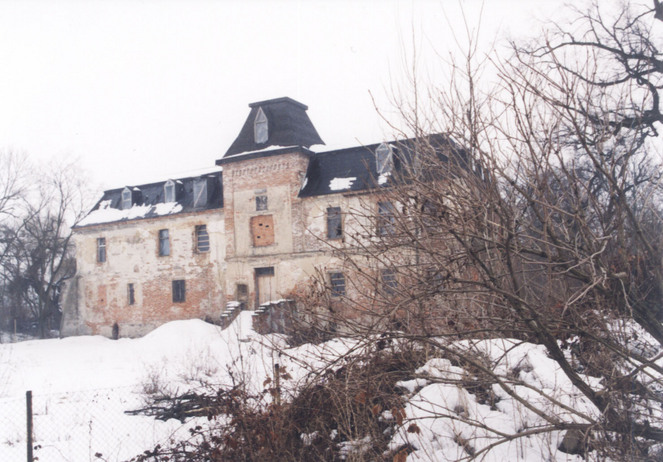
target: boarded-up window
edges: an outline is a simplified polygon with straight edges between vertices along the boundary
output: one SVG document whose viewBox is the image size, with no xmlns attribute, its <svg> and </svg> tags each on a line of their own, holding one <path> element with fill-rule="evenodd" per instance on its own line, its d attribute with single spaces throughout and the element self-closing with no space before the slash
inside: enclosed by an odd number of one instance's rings
<svg viewBox="0 0 663 462">
<path fill-rule="evenodd" d="M 172 280 L 172 302 L 178 303 L 185 302 L 186 298 L 186 289 L 185 280 Z"/>
<path fill-rule="evenodd" d="M 206 225 L 198 225 L 195 227 L 196 241 L 196 248 L 197 252 L 208 252 L 210 249 L 210 244 L 209 235 L 206 228 Z"/>
<path fill-rule="evenodd" d="M 273 245 L 274 241 L 274 228 L 272 215 L 262 215 L 262 216 L 251 217 L 250 223 L 251 233 L 254 247 Z"/>
<path fill-rule="evenodd" d="M 343 234 L 342 226 L 341 207 L 328 207 L 327 210 L 327 235 L 329 239 L 337 239 L 342 238 Z"/>
</svg>

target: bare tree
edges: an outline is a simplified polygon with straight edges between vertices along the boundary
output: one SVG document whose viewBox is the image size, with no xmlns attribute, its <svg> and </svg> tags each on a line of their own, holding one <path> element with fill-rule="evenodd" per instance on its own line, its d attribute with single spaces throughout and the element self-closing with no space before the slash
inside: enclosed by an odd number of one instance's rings
<svg viewBox="0 0 663 462">
<path fill-rule="evenodd" d="M 71 226 L 81 219 L 85 210 L 85 184 L 75 165 L 71 163 L 50 163 L 42 172 L 38 170 L 32 174 L 34 178 L 33 185 L 25 194 L 13 223 L 4 227 L 6 257 L 3 262 L 4 284 L 11 309 L 9 314 L 15 317 L 21 316 L 37 323 L 40 335 L 44 338 L 50 328 L 59 328 L 60 311 L 59 302 L 61 283 L 75 273 L 75 264 L 71 250 Z"/>
<path fill-rule="evenodd" d="M 663 439 L 663 385 L 660 353 L 663 346 L 663 209 L 658 131 L 662 121 L 659 92 L 663 83 L 663 58 L 660 51 L 661 6 L 630 4 L 607 12 L 594 3 L 588 11 L 577 11 L 572 25 L 554 27 L 539 43 L 524 47 L 514 43 L 511 59 L 494 63 L 498 79 L 497 87 L 489 92 L 476 82 L 475 51 L 470 44 L 467 62 L 457 66 L 451 86 L 431 93 L 437 106 L 432 119 L 409 109 L 402 114 L 419 140 L 417 146 L 400 150 L 415 161 L 405 161 L 378 201 L 391 204 L 388 233 L 366 227 L 364 240 L 351 249 L 337 249 L 354 270 L 355 293 L 348 292 L 347 303 L 369 315 L 345 329 L 363 335 L 398 328 L 397 335 L 424 344 L 470 371 L 490 390 L 494 384 L 540 419 L 539 433 L 567 431 L 562 450 L 618 460 L 637 460 L 660 456 Z M 478 351 L 451 344 L 450 339 L 514 338 L 540 345 L 594 410 L 574 409 L 539 389 L 540 402 L 531 402 L 516 369 L 505 373 Z M 474 424 L 491 435 L 490 442 L 459 440 L 468 457 L 480 458 L 497 445 L 532 434 L 510 434 L 474 420 Z M 355 212 L 365 224 L 377 208 L 369 204 Z M 450 139 L 446 148 L 436 145 L 429 126 Z M 439 417 L 459 420 L 458 412 L 449 409 Z"/>
</svg>

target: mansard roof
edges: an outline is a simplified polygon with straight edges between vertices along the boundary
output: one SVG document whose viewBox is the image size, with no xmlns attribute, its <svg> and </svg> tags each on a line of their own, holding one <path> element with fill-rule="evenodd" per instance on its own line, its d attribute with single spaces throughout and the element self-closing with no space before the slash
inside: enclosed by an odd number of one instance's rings
<svg viewBox="0 0 663 462">
<path fill-rule="evenodd" d="M 311 145 L 324 144 L 312 123 L 306 112 L 308 106 L 286 97 L 250 103 L 250 112 L 238 136 L 224 155 L 223 160 L 242 153 L 264 150 L 271 147 L 275 148 L 297 146 L 309 148 Z M 254 133 L 254 123 L 261 109 L 267 119 L 268 127 L 268 137 L 266 142 L 256 143 Z"/>
<path fill-rule="evenodd" d="M 376 150 L 381 144 L 371 144 L 315 154 L 311 157 L 304 182 L 299 194 L 300 198 L 346 192 L 355 192 L 369 190 L 389 185 L 393 178 L 392 174 L 382 175 L 377 173 Z M 447 162 L 449 153 L 453 152 L 461 165 L 465 165 L 465 160 L 466 153 L 455 143 L 446 136 L 439 134 L 429 136 L 422 140 L 408 139 L 386 143 L 393 148 L 393 174 L 397 175 L 405 165 L 411 165 L 415 156 L 418 143 L 423 143 L 433 148 L 442 161 Z"/>
<path fill-rule="evenodd" d="M 102 197 L 83 220 L 75 226 L 78 228 L 100 224 L 131 221 L 132 220 L 176 215 L 182 213 L 223 208 L 222 172 L 218 170 L 202 175 L 162 181 L 153 183 L 118 188 L 105 191 Z M 207 189 L 207 199 L 203 206 L 194 206 L 194 185 L 198 181 L 205 181 Z M 165 202 L 165 184 L 169 181 L 173 181 L 176 189 L 175 202 Z M 132 191 L 132 207 L 127 209 L 122 209 L 122 191 L 127 188 Z"/>
</svg>

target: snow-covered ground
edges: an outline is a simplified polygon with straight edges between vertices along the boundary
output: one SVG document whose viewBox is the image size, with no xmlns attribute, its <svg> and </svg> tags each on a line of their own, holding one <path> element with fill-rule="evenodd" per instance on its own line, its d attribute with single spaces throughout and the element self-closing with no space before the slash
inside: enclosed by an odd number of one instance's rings
<svg viewBox="0 0 663 462">
<path fill-rule="evenodd" d="M 259 391 L 277 363 L 293 377 L 286 386 L 293 390 L 309 371 L 322 366 L 325 361 L 346 353 L 354 344 L 336 339 L 318 346 L 306 345 L 276 353 L 272 346 L 283 343 L 278 336 L 262 337 L 251 330 L 251 313 L 244 311 L 226 331 L 198 320 L 172 322 L 139 339 L 122 339 L 115 341 L 96 336 L 46 340 L 34 340 L 0 346 L 0 461 L 26 460 L 25 392 L 32 389 L 36 454 L 42 462 L 123 461 L 159 444 L 186 437 L 195 420 L 183 424 L 174 419 L 164 422 L 148 417 L 127 415 L 124 411 L 140 408 L 147 393 L 161 389 L 184 390 L 202 383 L 231 385 L 230 370 L 242 371 L 242 378 Z M 479 404 L 475 396 L 453 382 L 467 372 L 444 359 L 433 358 L 417 371 L 416 378 L 400 383 L 408 398 L 403 424 L 393 437 L 390 446 L 395 449 L 407 444 L 416 449 L 406 460 L 436 461 L 453 460 L 468 456 L 461 444 L 468 442 L 476 452 L 495 441 L 498 433 L 528 432 L 542 423 L 538 417 L 495 385 L 492 390 L 499 400 L 496 405 Z M 542 393 L 559 400 L 555 415 L 576 422 L 583 413 L 589 415 L 596 411 L 572 386 L 540 347 L 506 340 L 477 342 L 457 342 L 457 348 L 469 348 L 497 361 L 493 362 L 496 373 L 513 375 L 533 388 L 524 387 L 517 391 L 531 403 L 546 405 Z M 499 446 L 479 460 L 502 461 L 581 461 L 557 450 L 561 433 L 533 434 Z M 349 447 L 362 447 L 361 441 L 343 443 Z M 450 411 L 458 418 L 438 418 Z M 383 418 L 392 418 L 386 410 Z"/>
</svg>

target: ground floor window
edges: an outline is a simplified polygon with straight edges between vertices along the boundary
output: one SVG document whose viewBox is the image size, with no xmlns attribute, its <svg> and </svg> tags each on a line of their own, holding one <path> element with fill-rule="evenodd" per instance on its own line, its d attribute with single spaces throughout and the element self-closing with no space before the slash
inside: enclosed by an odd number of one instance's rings
<svg viewBox="0 0 663 462">
<path fill-rule="evenodd" d="M 186 298 L 186 289 L 185 280 L 172 280 L 172 302 L 177 303 L 185 302 Z"/>
</svg>

